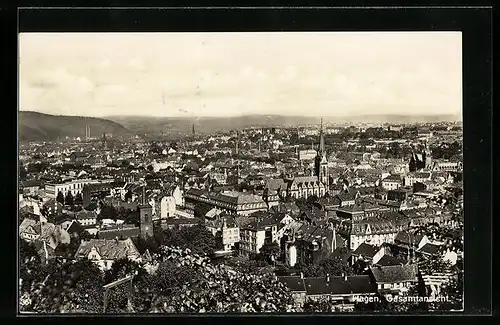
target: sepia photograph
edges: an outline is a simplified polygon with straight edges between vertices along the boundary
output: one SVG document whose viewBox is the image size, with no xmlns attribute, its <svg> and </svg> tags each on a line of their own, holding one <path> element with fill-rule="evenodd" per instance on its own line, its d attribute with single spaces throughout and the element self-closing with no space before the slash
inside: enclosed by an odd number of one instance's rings
<svg viewBox="0 0 500 325">
<path fill-rule="evenodd" d="M 173 314 L 318 313 L 359 314 L 459 312 L 464 310 L 464 234 L 462 88 L 462 33 L 437 31 L 349 32 L 21 32 L 18 36 L 18 283 L 19 314 Z"/>
</svg>

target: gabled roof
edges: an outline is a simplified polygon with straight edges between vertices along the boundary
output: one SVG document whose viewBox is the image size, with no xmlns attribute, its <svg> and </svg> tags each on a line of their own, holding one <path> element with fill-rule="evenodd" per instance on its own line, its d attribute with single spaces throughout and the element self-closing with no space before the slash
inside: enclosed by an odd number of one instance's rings
<svg viewBox="0 0 500 325">
<path fill-rule="evenodd" d="M 86 258 L 94 247 L 103 260 L 114 260 L 123 258 L 134 257 L 139 257 L 140 254 L 133 242 L 129 237 L 128 239 L 124 240 L 119 240 L 111 239 L 113 240 L 99 239 L 92 239 L 88 241 L 82 241 L 75 255 L 75 256 L 80 257 Z"/>
<path fill-rule="evenodd" d="M 418 252 L 431 255 L 438 255 L 441 250 L 441 246 L 432 244 L 430 243 L 428 243 L 426 244 L 418 250 Z"/>
<path fill-rule="evenodd" d="M 383 255 L 376 264 L 376 265 L 383 266 L 389 266 L 400 265 L 406 263 L 406 262 L 395 257 L 391 255 L 386 255 Z"/>
<path fill-rule="evenodd" d="M 353 255 L 358 255 L 367 257 L 372 258 L 378 251 L 377 247 L 364 243 L 363 243 L 358 246 L 358 247 L 353 253 Z"/>
<path fill-rule="evenodd" d="M 418 281 L 417 275 L 418 269 L 416 264 L 409 264 L 405 265 L 379 266 L 377 265 L 370 267 L 370 269 L 377 283 L 392 283 L 399 282 Z"/>
<path fill-rule="evenodd" d="M 356 276 L 348 276 L 347 278 L 341 277 L 330 277 L 328 280 L 327 277 L 314 277 L 304 278 L 304 284 L 307 295 L 341 295 L 375 293 L 375 287 L 372 283 L 369 276 L 365 275 L 358 275 Z"/>
<path fill-rule="evenodd" d="M 417 234 L 417 235 L 403 231 L 399 231 L 395 238 L 395 242 L 398 242 L 402 244 L 408 245 L 412 244 L 413 246 L 417 246 L 423 238 L 425 236 L 422 234 Z"/>
<path fill-rule="evenodd" d="M 117 238 L 122 239 L 136 237 L 140 235 L 140 228 L 133 225 L 125 224 L 121 224 L 113 227 L 108 228 L 98 231 L 97 235 L 99 239 L 113 239 Z"/>
</svg>

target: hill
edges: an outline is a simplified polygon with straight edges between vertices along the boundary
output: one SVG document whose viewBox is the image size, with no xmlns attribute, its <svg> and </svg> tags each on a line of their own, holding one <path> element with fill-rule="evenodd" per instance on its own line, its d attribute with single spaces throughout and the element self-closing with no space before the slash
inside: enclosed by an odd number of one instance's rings
<svg viewBox="0 0 500 325">
<path fill-rule="evenodd" d="M 57 138 L 74 137 L 85 137 L 85 127 L 89 125 L 91 132 L 91 136 L 100 137 L 104 133 L 113 135 L 113 137 L 117 137 L 130 135 L 130 132 L 121 124 L 106 119 L 89 117 L 67 116 L 58 116 L 28 111 L 19 111 L 19 141 L 48 141 L 57 140 Z"/>
<path fill-rule="evenodd" d="M 275 127 L 306 125 L 318 125 L 320 121 L 320 117 L 287 116 L 273 115 L 246 115 L 248 116 L 220 117 L 156 117 L 134 116 L 109 116 L 107 118 L 123 125 L 131 131 L 137 134 L 153 133 L 176 134 L 187 134 L 191 132 L 193 124 L 197 133 L 211 133 L 219 131 L 226 131 L 251 127 Z M 325 123 L 343 123 L 347 124 L 364 123 L 389 123 L 393 124 L 418 123 L 432 123 L 444 121 L 459 121 L 460 117 L 448 115 L 364 115 L 362 116 L 338 117 L 324 117 Z"/>
</svg>

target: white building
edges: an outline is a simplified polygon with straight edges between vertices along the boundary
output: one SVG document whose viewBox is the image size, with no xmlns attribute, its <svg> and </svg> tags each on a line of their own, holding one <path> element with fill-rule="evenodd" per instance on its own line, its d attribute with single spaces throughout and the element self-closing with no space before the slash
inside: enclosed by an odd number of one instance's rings
<svg viewBox="0 0 500 325">
<path fill-rule="evenodd" d="M 48 198 L 57 198 L 58 193 L 61 192 L 65 197 L 69 191 L 74 197 L 78 193 L 82 193 L 84 186 L 88 184 L 96 184 L 101 182 L 97 180 L 87 179 L 77 179 L 62 183 L 54 183 L 50 184 L 50 183 L 45 184 L 45 193 Z"/>
<path fill-rule="evenodd" d="M 174 197 L 172 196 L 166 196 L 161 199 L 160 204 L 160 213 L 161 219 L 165 219 L 174 217 L 176 212 L 176 201 Z"/>
</svg>

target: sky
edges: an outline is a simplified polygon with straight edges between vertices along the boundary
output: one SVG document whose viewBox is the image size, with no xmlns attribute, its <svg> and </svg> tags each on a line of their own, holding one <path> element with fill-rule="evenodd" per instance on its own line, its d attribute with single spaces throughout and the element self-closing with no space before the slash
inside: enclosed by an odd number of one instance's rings
<svg viewBox="0 0 500 325">
<path fill-rule="evenodd" d="M 462 114 L 462 48 L 461 33 L 457 32 L 309 32 L 262 33 L 21 33 L 19 37 L 19 109 L 57 115 L 95 116 L 100 117 L 118 115 L 164 116 L 230 116 L 251 114 L 309 116 L 346 116 L 376 114 Z"/>
</svg>

